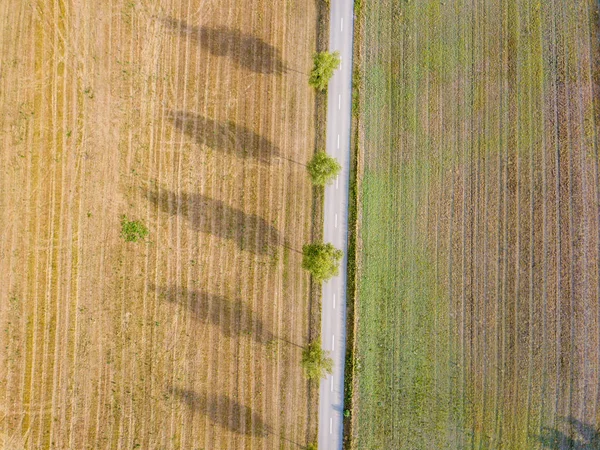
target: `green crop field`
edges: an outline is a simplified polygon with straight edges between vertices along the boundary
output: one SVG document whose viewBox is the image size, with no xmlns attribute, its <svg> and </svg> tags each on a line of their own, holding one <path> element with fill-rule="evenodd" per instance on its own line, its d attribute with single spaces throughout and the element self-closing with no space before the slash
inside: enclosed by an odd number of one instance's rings
<svg viewBox="0 0 600 450">
<path fill-rule="evenodd" d="M 360 219 L 355 396 L 352 435 L 354 449 L 531 448 L 600 448 L 600 265 L 600 193 L 598 177 L 598 3 L 584 0 L 362 0 L 361 78 L 359 145 L 365 161 L 360 175 Z"/>
</svg>

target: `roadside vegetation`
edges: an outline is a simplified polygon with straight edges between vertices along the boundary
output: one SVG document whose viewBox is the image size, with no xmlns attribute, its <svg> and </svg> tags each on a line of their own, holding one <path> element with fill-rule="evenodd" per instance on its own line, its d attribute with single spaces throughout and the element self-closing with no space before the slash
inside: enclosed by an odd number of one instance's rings
<svg viewBox="0 0 600 450">
<path fill-rule="evenodd" d="M 306 378 L 309 380 L 318 381 L 323 378 L 332 373 L 333 369 L 333 361 L 329 356 L 329 352 L 322 349 L 321 341 L 320 337 L 309 343 L 303 350 L 301 363 L 304 369 Z"/>
<path fill-rule="evenodd" d="M 303 252 L 302 267 L 311 273 L 314 279 L 318 282 L 324 282 L 339 274 L 339 265 L 343 256 L 343 252 L 335 247 L 330 243 L 316 242 L 318 243 L 306 244 L 303 247 Z"/>
<path fill-rule="evenodd" d="M 361 2 L 365 20 L 360 73 L 360 151 L 365 160 L 359 184 L 358 296 L 351 449 L 514 448 L 566 448 L 592 446 L 600 421 L 600 388 L 599 321 L 600 269 L 598 132 L 599 104 L 597 92 L 599 54 L 597 3 L 580 0 L 543 2 L 486 0 L 449 2 L 389 0 Z"/>
<path fill-rule="evenodd" d="M 313 55 L 313 68 L 310 74 L 309 81 L 309 85 L 320 91 L 325 91 L 329 81 L 340 64 L 340 57 L 339 52 L 331 52 L 326 51 L 322 52 L 318 52 Z"/>
<path fill-rule="evenodd" d="M 317 151 L 313 158 L 309 163 L 307 168 L 312 180 L 313 184 L 317 186 L 325 186 L 329 184 L 337 177 L 341 170 L 341 166 L 337 160 L 323 151 Z"/>
</svg>

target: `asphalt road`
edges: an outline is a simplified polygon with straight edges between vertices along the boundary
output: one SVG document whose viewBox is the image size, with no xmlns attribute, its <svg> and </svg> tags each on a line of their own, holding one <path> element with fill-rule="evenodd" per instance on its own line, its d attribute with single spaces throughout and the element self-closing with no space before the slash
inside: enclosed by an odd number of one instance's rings
<svg viewBox="0 0 600 450">
<path fill-rule="evenodd" d="M 341 65 L 329 82 L 328 91 L 327 134 L 326 152 L 336 158 L 342 166 L 342 171 L 333 184 L 329 185 L 325 191 L 324 232 L 324 241 L 331 243 L 344 252 L 344 258 L 340 267 L 340 275 L 323 284 L 322 301 L 322 347 L 329 351 L 334 363 L 333 374 L 322 380 L 320 387 L 319 422 L 319 433 L 318 446 L 319 450 L 337 450 L 342 448 L 343 424 L 344 359 L 346 343 L 346 268 L 349 170 L 350 166 L 350 134 L 351 122 L 353 26 L 353 0 L 330 0 L 330 51 L 340 51 Z"/>
</svg>

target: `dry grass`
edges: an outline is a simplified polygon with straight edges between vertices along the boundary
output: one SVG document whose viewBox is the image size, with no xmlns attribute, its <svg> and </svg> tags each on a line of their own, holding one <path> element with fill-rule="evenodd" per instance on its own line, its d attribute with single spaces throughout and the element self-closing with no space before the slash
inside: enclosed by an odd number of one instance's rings
<svg viewBox="0 0 600 450">
<path fill-rule="evenodd" d="M 311 236 L 312 190 L 304 165 L 313 154 L 315 96 L 306 81 L 315 47 L 317 10 L 311 0 L 173 0 L 162 2 L 118 0 L 91 2 L 76 0 L 33 1 L 7 0 L 0 3 L 0 146 L 0 346 L 0 440 L 14 448 L 233 448 L 293 448 L 315 438 L 316 429 L 316 391 L 310 392 L 301 372 L 299 347 L 309 340 L 309 279 L 300 267 L 299 249 Z M 143 221 L 151 231 L 146 243 L 125 243 L 120 236 L 120 215 Z"/>
</svg>

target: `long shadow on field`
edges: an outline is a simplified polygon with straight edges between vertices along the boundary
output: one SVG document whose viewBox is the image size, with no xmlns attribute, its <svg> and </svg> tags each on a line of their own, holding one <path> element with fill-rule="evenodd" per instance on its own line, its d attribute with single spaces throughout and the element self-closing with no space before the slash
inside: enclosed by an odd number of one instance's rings
<svg viewBox="0 0 600 450">
<path fill-rule="evenodd" d="M 173 395 L 185 404 L 191 409 L 207 416 L 211 421 L 236 433 L 257 436 L 267 436 L 267 426 L 259 415 L 254 413 L 250 408 L 224 395 L 208 393 L 198 393 L 191 390 L 175 387 L 171 387 L 168 392 Z"/>
<path fill-rule="evenodd" d="M 161 287 L 149 284 L 149 289 L 155 291 L 160 299 L 163 299 L 171 303 L 180 305 L 189 309 L 195 319 L 203 323 L 209 323 L 220 327 L 223 334 L 228 337 L 244 334 L 252 337 L 257 343 L 266 345 L 275 339 L 272 333 L 266 329 L 262 321 L 254 317 L 253 311 L 241 299 L 231 300 L 224 297 L 199 290 L 190 290 L 176 286 Z"/>
<path fill-rule="evenodd" d="M 176 128 L 195 140 L 200 145 L 205 145 L 215 150 L 226 153 L 230 153 L 242 158 L 254 158 L 264 164 L 269 164 L 272 160 L 280 157 L 280 149 L 269 140 L 243 126 L 238 125 L 231 121 L 223 123 L 188 112 L 178 111 L 169 111 L 168 117 Z"/>
<path fill-rule="evenodd" d="M 223 202 L 200 194 L 183 192 L 178 194 L 164 189 L 159 190 L 142 188 L 143 195 L 161 210 L 173 216 L 179 214 L 188 221 L 194 230 L 212 234 L 216 236 L 234 241 L 241 250 L 245 250 L 260 254 L 272 254 L 275 247 L 282 244 L 283 240 L 278 230 L 261 217 L 252 214 L 248 214 L 241 210 L 229 206 Z"/>
<path fill-rule="evenodd" d="M 538 441 L 542 444 L 542 448 L 556 450 L 600 450 L 600 430 L 593 426 L 572 417 L 558 418 L 556 428 L 544 427 L 542 429 L 541 435 L 537 437 Z"/>
<path fill-rule="evenodd" d="M 257 73 L 281 75 L 289 70 L 282 58 L 281 51 L 257 37 L 243 33 L 241 31 L 221 26 L 215 27 L 189 25 L 184 21 L 169 17 L 160 19 L 167 27 L 185 37 L 190 36 L 191 40 L 197 43 L 203 48 L 215 56 L 230 58 L 233 62 L 239 66 Z"/>
</svg>

